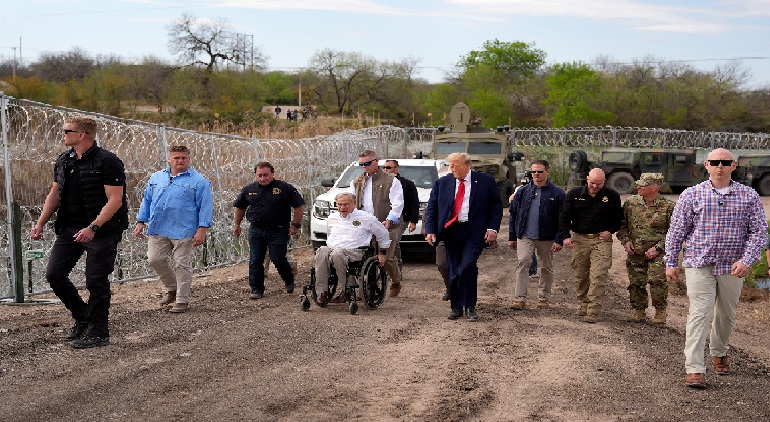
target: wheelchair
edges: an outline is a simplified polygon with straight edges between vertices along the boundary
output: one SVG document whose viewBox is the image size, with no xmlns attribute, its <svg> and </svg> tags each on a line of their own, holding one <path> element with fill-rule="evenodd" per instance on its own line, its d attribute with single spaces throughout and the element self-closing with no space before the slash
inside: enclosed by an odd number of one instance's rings
<svg viewBox="0 0 770 422">
<path fill-rule="evenodd" d="M 349 261 L 347 270 L 344 276 L 347 282 L 342 284 L 345 292 L 349 298 L 347 302 L 349 313 L 353 316 L 358 310 L 357 288 L 361 293 L 361 299 L 368 308 L 373 310 L 380 306 L 385 300 L 387 289 L 388 277 L 384 267 L 380 267 L 376 254 L 377 250 L 372 246 L 363 246 L 358 248 L 365 251 L 361 260 Z M 304 286 L 300 300 L 301 309 L 307 312 L 310 308 L 310 299 L 321 308 L 333 303 L 323 304 L 318 303 L 318 296 L 315 289 L 316 279 L 315 266 L 310 270 L 310 283 Z M 331 265 L 328 286 L 328 298 L 334 298 L 340 285 L 336 269 Z"/>
</svg>

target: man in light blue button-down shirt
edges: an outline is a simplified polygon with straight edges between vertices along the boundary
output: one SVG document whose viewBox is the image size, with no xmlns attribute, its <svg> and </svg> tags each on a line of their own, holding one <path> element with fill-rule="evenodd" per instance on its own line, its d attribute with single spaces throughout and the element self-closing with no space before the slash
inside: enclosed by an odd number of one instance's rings
<svg viewBox="0 0 770 422">
<path fill-rule="evenodd" d="M 185 146 L 170 146 L 168 156 L 169 167 L 153 174 L 149 179 L 137 217 L 137 222 L 134 233 L 137 237 L 144 238 L 143 230 L 147 225 L 149 263 L 160 279 L 167 291 L 161 303 L 162 306 L 174 305 L 168 310 L 173 313 L 181 313 L 188 310 L 192 279 L 191 257 L 193 248 L 204 243 L 207 228 L 211 226 L 213 218 L 213 199 L 210 182 L 191 167 L 190 150 Z"/>
</svg>

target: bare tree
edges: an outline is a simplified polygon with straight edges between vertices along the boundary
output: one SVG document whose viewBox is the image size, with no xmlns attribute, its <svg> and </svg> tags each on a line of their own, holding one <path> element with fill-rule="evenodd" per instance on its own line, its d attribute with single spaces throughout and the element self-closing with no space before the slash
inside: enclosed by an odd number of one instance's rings
<svg viewBox="0 0 770 422">
<path fill-rule="evenodd" d="M 74 79 L 81 80 L 97 67 L 95 60 L 89 56 L 85 50 L 76 47 L 67 52 L 45 52 L 41 53 L 39 60 L 31 66 L 33 73 L 41 79 L 53 81 L 66 82 Z"/>
<path fill-rule="evenodd" d="M 252 45 L 244 42 L 245 35 L 234 33 L 226 20 L 222 19 L 211 21 L 197 18 L 188 14 L 184 14 L 173 22 L 168 27 L 169 40 L 168 45 L 171 52 L 178 57 L 181 62 L 188 66 L 203 66 L 205 70 L 204 85 L 208 86 L 211 80 L 211 76 L 218 63 L 232 63 L 237 65 L 253 67 L 260 70 L 266 66 L 266 59 L 258 49 L 254 50 Z"/>
</svg>

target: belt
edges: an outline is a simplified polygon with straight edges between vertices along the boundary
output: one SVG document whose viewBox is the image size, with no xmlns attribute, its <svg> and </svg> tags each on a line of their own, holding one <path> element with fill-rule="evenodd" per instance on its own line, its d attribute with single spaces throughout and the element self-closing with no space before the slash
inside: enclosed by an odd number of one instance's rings
<svg viewBox="0 0 770 422">
<path fill-rule="evenodd" d="M 576 233 L 576 234 L 587 238 L 590 239 L 598 238 L 599 236 L 599 234 L 588 234 Z"/>
<path fill-rule="evenodd" d="M 466 220 L 466 221 L 457 220 L 456 223 L 459 224 L 467 224 L 470 222 Z"/>
</svg>

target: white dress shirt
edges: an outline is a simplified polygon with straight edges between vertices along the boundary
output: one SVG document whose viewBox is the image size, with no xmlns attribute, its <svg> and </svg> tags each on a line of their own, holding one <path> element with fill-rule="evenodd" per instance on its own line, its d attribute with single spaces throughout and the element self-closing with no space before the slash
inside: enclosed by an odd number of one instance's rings
<svg viewBox="0 0 770 422">
<path fill-rule="evenodd" d="M 332 212 L 327 221 L 327 246 L 331 248 L 355 249 L 361 246 L 367 246 L 371 243 L 372 235 L 376 237 L 378 243 L 383 250 L 388 248 L 391 242 L 388 231 L 374 216 L 374 215 L 362 210 L 354 209 L 347 217 L 343 217 L 339 212 Z"/>
<path fill-rule="evenodd" d="M 471 169 L 463 180 L 465 187 L 465 191 L 463 200 L 458 216 L 458 220 L 462 222 L 468 221 L 469 209 L 469 201 L 471 189 Z M 461 182 L 459 179 L 455 179 L 456 184 L 455 189 L 455 199 L 457 194 L 458 189 Z"/>
</svg>

